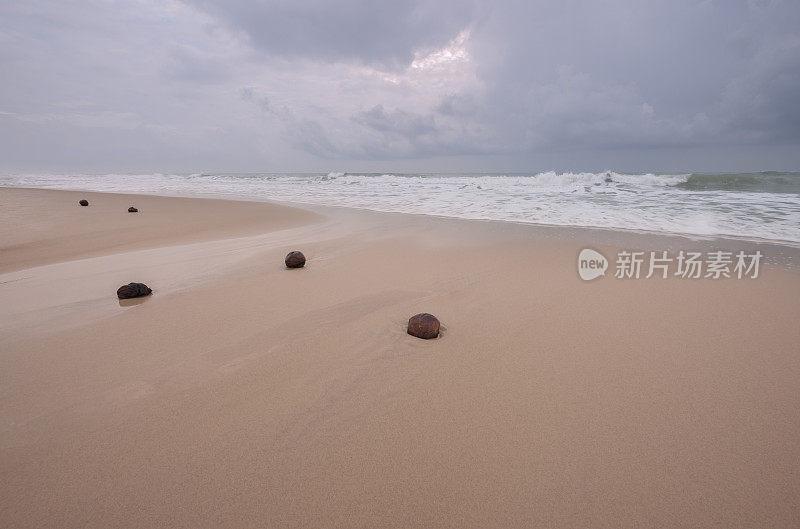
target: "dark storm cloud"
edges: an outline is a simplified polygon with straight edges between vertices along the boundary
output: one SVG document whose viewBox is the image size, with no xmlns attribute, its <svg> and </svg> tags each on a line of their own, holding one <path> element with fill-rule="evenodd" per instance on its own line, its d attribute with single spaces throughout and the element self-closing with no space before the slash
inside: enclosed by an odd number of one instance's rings
<svg viewBox="0 0 800 529">
<path fill-rule="evenodd" d="M 796 141 L 798 129 L 796 93 L 800 92 L 798 73 L 800 10 L 795 2 L 693 2 L 570 2 L 568 8 L 558 3 L 505 2 L 497 5 L 489 19 L 473 33 L 475 55 L 481 77 L 489 87 L 484 97 L 488 112 L 498 111 L 517 133 L 546 145 L 572 140 L 590 144 L 678 144 L 686 142 L 734 142 L 768 137 L 774 141 Z M 504 33 L 515 36 L 504 40 Z"/>
<path fill-rule="evenodd" d="M 397 3 L 387 12 L 373 4 L 367 9 L 352 3 L 339 10 L 306 3 L 264 3 L 212 8 L 225 20 L 238 23 L 261 49 L 277 54 L 297 54 L 320 62 L 348 60 L 409 65 L 414 50 L 451 37 L 460 28 L 472 29 L 468 48 L 476 63 L 481 89 L 455 87 L 424 113 L 383 104 L 351 114 L 350 120 L 379 134 L 385 140 L 379 145 L 364 145 L 366 152 L 379 157 L 401 144 L 405 155 L 449 154 L 470 151 L 530 151 L 554 148 L 623 148 L 797 141 L 800 137 L 800 118 L 795 94 L 800 93 L 798 35 L 800 11 L 793 2 L 695 1 L 667 2 L 534 2 L 508 0 L 483 3 L 462 11 L 454 4 Z M 420 13 L 439 15 L 427 24 Z M 454 126 L 462 131 L 452 135 Z"/>
<path fill-rule="evenodd" d="M 357 61 L 392 69 L 406 66 L 413 58 L 415 51 L 421 48 L 434 48 L 444 44 L 470 23 L 474 14 L 473 2 L 468 1 L 460 2 L 417 0 L 376 1 L 372 0 L 308 1 L 264 0 L 260 1 L 242 0 L 217 1 L 209 0 L 190 0 L 190 2 L 245 32 L 255 47 L 276 55 L 338 61 Z"/>
<path fill-rule="evenodd" d="M 506 0 L 377 2 L 364 0 L 328 1 L 141 1 L 134 3 L 113 1 L 0 3 L 0 66 L 6 74 L 0 88 L 0 155 L 6 167 L 81 167 L 113 170 L 117 168 L 280 170 L 329 169 L 331 159 L 352 169 L 390 159 L 395 170 L 422 166 L 414 160 L 448 156 L 449 170 L 490 169 L 503 162 L 523 168 L 619 168 L 672 169 L 673 160 L 686 159 L 705 169 L 733 169 L 730 160 L 757 160 L 761 168 L 797 168 L 800 162 L 800 10 L 795 0 L 627 0 L 550 2 Z"/>
</svg>

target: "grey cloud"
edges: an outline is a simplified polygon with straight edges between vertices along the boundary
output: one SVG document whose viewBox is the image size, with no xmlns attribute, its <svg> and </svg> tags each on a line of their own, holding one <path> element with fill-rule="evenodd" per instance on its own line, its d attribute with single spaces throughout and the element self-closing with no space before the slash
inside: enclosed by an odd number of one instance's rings
<svg viewBox="0 0 800 529">
<path fill-rule="evenodd" d="M 206 84 L 220 84 L 230 79 L 230 73 L 228 65 L 220 58 L 210 56 L 186 46 L 177 46 L 160 70 L 165 79 L 187 83 Z"/>
<path fill-rule="evenodd" d="M 270 112 L 272 109 L 272 105 L 268 96 L 259 94 L 255 87 L 245 87 L 240 90 L 241 98 L 246 101 L 252 101 L 256 102 L 261 110 L 265 112 Z"/>
<path fill-rule="evenodd" d="M 470 94 L 448 94 L 441 98 L 439 102 L 434 108 L 435 112 L 444 116 L 458 116 L 467 117 L 472 116 L 477 112 L 476 102 L 474 96 Z"/>
<path fill-rule="evenodd" d="M 216 34 L 209 27 L 214 21 L 178 4 L 143 0 L 134 4 L 123 2 L 33 2 L 0 4 L 0 68 L 7 74 L 0 86 L 0 170 L 64 172 L 169 171 L 221 169 L 245 159 L 251 168 L 267 158 L 283 163 L 305 159 L 269 130 L 263 130 L 263 121 L 248 120 L 247 106 L 230 87 L 231 79 L 238 76 L 248 57 L 234 40 Z"/>
<path fill-rule="evenodd" d="M 433 115 L 419 115 L 397 109 L 389 113 L 379 104 L 368 110 L 358 113 L 350 118 L 355 122 L 366 126 L 381 133 L 391 133 L 409 137 L 416 137 L 437 131 Z"/>
<path fill-rule="evenodd" d="M 280 0 L 251 1 L 245 0 L 216 1 L 210 0 L 190 0 L 192 4 L 216 16 L 244 32 L 255 47 L 275 55 L 335 61 L 357 61 L 390 69 L 402 68 L 410 64 L 416 50 L 443 46 L 471 21 L 474 9 L 471 2 L 423 0 L 396 0 L 389 2 L 378 2 L 371 0 L 347 0 L 332 2 L 325 0 L 287 2 Z"/>
<path fill-rule="evenodd" d="M 717 111 L 729 129 L 739 131 L 749 139 L 755 141 L 783 141 L 800 142 L 800 106 L 797 101 L 800 90 L 800 38 L 788 39 L 768 49 L 761 50 L 751 62 L 752 68 L 744 76 L 731 80 L 725 89 Z"/>
<path fill-rule="evenodd" d="M 460 118 L 453 120 L 430 113 L 416 113 L 399 109 L 386 110 L 382 105 L 351 115 L 345 126 L 327 121 L 325 126 L 318 119 L 300 118 L 294 113 L 286 110 L 277 113 L 285 124 L 287 133 L 292 135 L 297 145 L 317 155 L 338 159 L 393 160 L 448 155 L 474 155 L 500 152 L 504 149 L 491 145 L 491 139 L 481 132 L 480 128 L 466 126 Z"/>
<path fill-rule="evenodd" d="M 670 3 L 615 1 L 600 3 L 585 1 L 569 4 L 509 0 L 482 4 L 471 12 L 482 14 L 460 24 L 472 28 L 469 50 L 477 64 L 480 87 L 457 87 L 426 109 L 405 109 L 400 103 L 389 113 L 381 103 L 350 115 L 350 121 L 375 134 L 352 131 L 352 137 L 363 136 L 363 156 L 385 157 L 394 154 L 408 157 L 452 154 L 461 152 L 534 153 L 549 149 L 625 149 L 797 141 L 800 121 L 793 95 L 800 92 L 796 30 L 800 27 L 800 18 L 790 2 L 727 2 L 687 1 Z M 329 52 L 315 48 L 303 50 L 321 62 L 341 60 L 342 49 Z M 411 44 L 387 41 L 398 48 L 394 58 L 410 56 Z M 354 53 L 372 53 L 369 46 L 354 47 L 353 60 L 367 59 Z M 344 149 L 339 155 L 350 156 L 360 153 L 359 149 Z M 306 12 L 308 27 L 313 28 L 316 15 Z M 309 46 L 320 46 L 320 41 L 312 38 Z M 336 151 L 337 141 L 328 145 Z"/>
<path fill-rule="evenodd" d="M 797 75 L 798 51 L 793 33 L 800 27 L 797 8 L 790 2 L 774 2 L 754 9 L 743 2 L 618 2 L 574 2 L 568 10 L 553 4 L 511 2 L 499 4 L 492 17 L 474 35 L 481 76 L 489 88 L 483 100 L 488 112 L 504 114 L 502 123 L 511 124 L 519 137 L 538 138 L 539 146 L 569 146 L 571 142 L 600 146 L 677 145 L 689 142 L 722 143 L 750 139 L 770 129 L 772 140 L 796 140 L 791 130 L 798 125 L 789 94 L 800 92 Z M 756 101 L 759 107 L 755 114 L 764 120 L 761 124 L 745 117 Z M 518 36 L 512 40 L 498 39 L 503 30 Z M 778 41 L 783 53 L 767 53 Z M 783 115 L 769 115 L 775 106 L 785 109 Z M 733 123 L 757 128 L 743 133 Z"/>
<path fill-rule="evenodd" d="M 673 2 L 623 0 L 556 2 L 509 0 L 463 2 L 429 0 L 313 2 L 187 0 L 183 2 L 33 2 L 0 4 L 0 66 L 6 74 L 0 86 L 0 170 L 24 168 L 122 170 L 327 170 L 333 160 L 352 169 L 390 163 L 392 169 L 435 167 L 453 170 L 542 167 L 603 169 L 636 166 L 647 170 L 672 169 L 674 160 L 691 160 L 700 169 L 732 169 L 754 159 L 770 165 L 757 168 L 797 168 L 800 164 L 800 11 L 793 0 L 677 0 Z M 466 28 L 463 58 L 429 67 L 412 60 L 447 45 Z"/>
</svg>

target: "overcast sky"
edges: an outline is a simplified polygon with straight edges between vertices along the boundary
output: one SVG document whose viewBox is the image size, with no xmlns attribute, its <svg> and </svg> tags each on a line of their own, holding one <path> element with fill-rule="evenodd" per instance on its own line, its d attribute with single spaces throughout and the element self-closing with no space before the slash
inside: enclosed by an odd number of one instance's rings
<svg viewBox="0 0 800 529">
<path fill-rule="evenodd" d="M 501 171 L 586 170 L 655 171 L 800 169 L 800 3 L 796 0 L 532 1 L 322 0 L 56 1 L 0 1 L 0 170 L 18 172 L 400 171 Z"/>
</svg>

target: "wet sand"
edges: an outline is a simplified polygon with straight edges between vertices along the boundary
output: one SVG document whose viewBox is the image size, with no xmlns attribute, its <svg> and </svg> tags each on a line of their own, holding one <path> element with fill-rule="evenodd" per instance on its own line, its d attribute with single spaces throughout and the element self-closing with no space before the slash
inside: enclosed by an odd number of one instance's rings
<svg viewBox="0 0 800 529">
<path fill-rule="evenodd" d="M 611 258 L 620 248 L 654 250 L 737 247 L 738 242 L 698 242 L 682 238 L 572 230 L 331 209 L 311 211 L 272 204 L 28 190 L 0 189 L 0 520 L 8 527 L 798 527 L 800 514 L 800 273 L 775 262 L 796 257 L 797 250 L 758 245 L 767 258 L 757 279 L 580 280 L 576 270 L 577 253 L 588 245 Z M 438 315 L 445 329 L 439 339 L 423 342 L 404 333 L 408 316 L 425 311 Z M 121 305 L 113 292 L 129 281 L 143 281 L 154 289 L 153 296 Z M 282 256 L 297 248 L 310 259 L 305 269 L 285 270 Z M 140 209 L 135 220 L 125 211 L 132 203 Z M 87 209 L 76 204 L 83 195 L 93 204 Z"/>
<path fill-rule="evenodd" d="M 259 233 L 291 226 L 312 217 L 311 213 L 274 205 L 271 209 L 251 202 L 178 198 L 140 195 L 105 194 L 79 191 L 49 191 L 34 189 L 0 189 L 0 213 L 3 221 L 0 225 L 1 272 L 20 269 L 55 262 L 179 243 L 193 242 Z M 86 198 L 90 205 L 82 208 L 77 202 Z M 127 213 L 129 206 L 137 206 L 139 213 Z"/>
</svg>

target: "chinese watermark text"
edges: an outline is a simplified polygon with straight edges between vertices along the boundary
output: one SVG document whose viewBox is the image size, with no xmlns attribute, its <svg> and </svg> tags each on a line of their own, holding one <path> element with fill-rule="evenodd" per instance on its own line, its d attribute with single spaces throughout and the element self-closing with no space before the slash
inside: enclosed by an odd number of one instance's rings
<svg viewBox="0 0 800 529">
<path fill-rule="evenodd" d="M 749 254 L 743 251 L 736 252 L 719 250 L 706 252 L 680 251 L 676 254 L 665 251 L 623 251 L 618 252 L 614 265 L 614 277 L 618 279 L 647 279 L 654 278 L 666 279 L 671 276 L 683 279 L 698 279 L 702 278 L 715 279 L 725 278 L 746 279 L 754 279 L 758 277 L 761 260 L 763 256 L 759 250 Z M 603 255 L 593 249 L 585 249 L 580 252 L 578 260 L 578 269 L 580 277 L 585 280 L 591 280 L 604 275 L 610 263 Z"/>
</svg>

